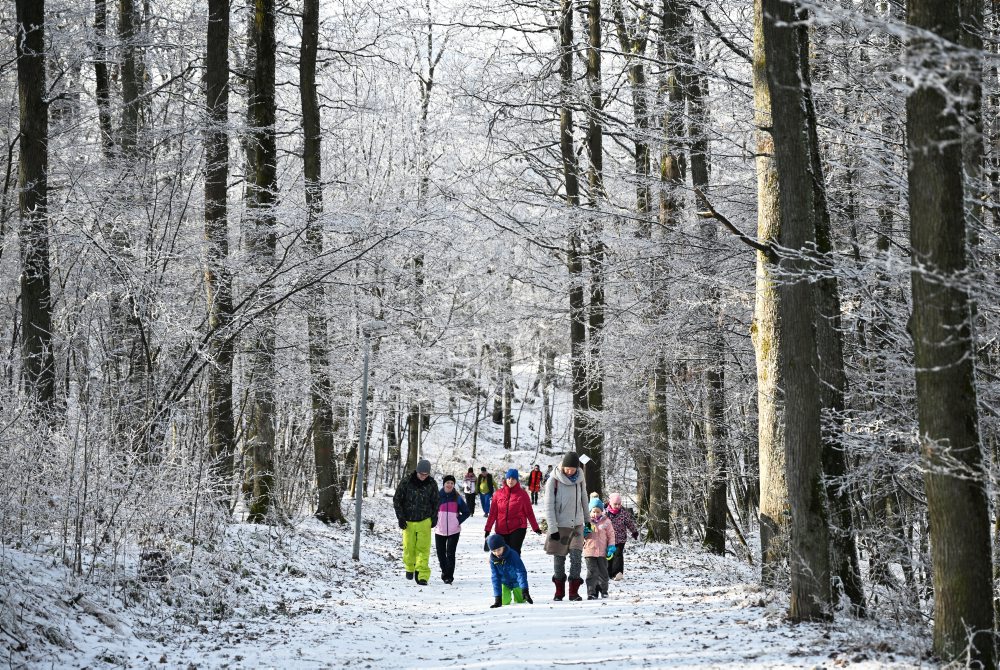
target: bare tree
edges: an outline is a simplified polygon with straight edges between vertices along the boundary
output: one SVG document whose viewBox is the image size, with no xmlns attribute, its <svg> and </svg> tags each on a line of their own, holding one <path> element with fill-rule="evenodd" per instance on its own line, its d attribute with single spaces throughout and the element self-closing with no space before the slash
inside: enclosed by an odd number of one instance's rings
<svg viewBox="0 0 1000 670">
<path fill-rule="evenodd" d="M 959 3 L 936 0 L 911 0 L 907 9 L 907 21 L 916 31 L 909 41 L 907 60 L 915 79 L 907 101 L 907 138 L 913 312 L 909 326 L 914 344 L 919 432 L 930 523 L 934 592 L 934 651 L 947 660 L 956 660 L 966 656 L 980 667 L 994 668 L 994 628 L 992 566 L 986 469 L 979 436 L 970 303 L 963 281 L 966 269 L 966 227 L 964 204 L 962 133 L 958 115 L 960 93 L 959 68 L 953 67 L 948 47 L 961 39 Z"/>
<path fill-rule="evenodd" d="M 50 286 L 48 213 L 48 118 L 46 78 L 45 0 L 18 0 L 16 4 L 16 42 L 18 93 L 20 107 L 19 166 L 18 176 L 20 225 L 19 236 L 21 267 L 21 356 L 23 379 L 29 395 L 43 411 L 49 409 L 55 397 L 55 374 L 52 341 L 52 298 Z"/>
</svg>

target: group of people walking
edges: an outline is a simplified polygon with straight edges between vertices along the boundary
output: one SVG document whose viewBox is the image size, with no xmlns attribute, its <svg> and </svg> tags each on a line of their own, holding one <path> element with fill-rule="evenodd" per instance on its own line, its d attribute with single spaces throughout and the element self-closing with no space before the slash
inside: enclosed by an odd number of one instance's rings
<svg viewBox="0 0 1000 670">
<path fill-rule="evenodd" d="M 420 460 L 414 472 L 400 483 L 393 498 L 394 508 L 403 537 L 403 561 L 406 578 L 425 586 L 429 577 L 430 535 L 434 534 L 442 581 L 449 585 L 454 582 L 455 556 L 462 523 L 474 513 L 477 495 L 486 517 L 484 550 L 488 551 L 494 592 L 494 607 L 523 602 L 532 603 L 526 570 L 520 554 L 528 528 L 538 535 L 544 534 L 532 510 L 541 488 L 545 490 L 544 516 L 549 533 L 544 546 L 546 553 L 553 557 L 554 600 L 582 600 L 582 566 L 586 558 L 588 599 L 607 597 L 609 580 L 621 578 L 624 568 L 624 550 L 628 537 L 638 538 L 638 529 L 630 512 L 622 506 L 620 493 L 611 493 L 606 504 L 595 494 L 588 496 L 579 456 L 570 451 L 562 459 L 559 467 L 544 474 L 536 464 L 529 475 L 527 492 L 521 485 L 519 472 L 514 467 L 504 472 L 502 485 L 498 490 L 491 475 L 484 466 L 477 477 L 471 467 L 464 477 L 462 494 L 457 490 L 455 476 L 445 475 L 440 491 L 430 474 L 431 466 L 427 460 Z"/>
<path fill-rule="evenodd" d="M 489 516 L 493 496 L 497 491 L 493 475 L 489 473 L 486 467 L 482 467 L 478 476 L 474 473 L 474 468 L 470 467 L 464 477 L 462 486 L 466 504 L 471 514 L 474 514 L 477 496 L 484 516 Z M 539 465 L 534 465 L 528 477 L 528 490 L 531 500 L 531 504 L 537 504 L 539 493 L 552 468 L 550 464 L 548 472 L 543 475 Z M 502 479 L 506 481 L 506 474 Z"/>
</svg>

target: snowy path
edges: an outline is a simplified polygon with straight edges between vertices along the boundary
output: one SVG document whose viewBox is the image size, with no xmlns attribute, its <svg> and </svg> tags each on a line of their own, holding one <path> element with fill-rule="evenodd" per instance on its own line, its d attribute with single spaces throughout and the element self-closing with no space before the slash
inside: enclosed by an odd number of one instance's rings
<svg viewBox="0 0 1000 670">
<path fill-rule="evenodd" d="M 315 541 L 299 553 L 303 566 L 325 562 L 330 568 L 325 586 L 309 574 L 299 578 L 300 585 L 289 589 L 269 612 L 241 619 L 237 616 L 211 625 L 196 635 L 181 635 L 168 644 L 170 666 L 314 668 L 327 667 L 408 668 L 460 667 L 471 668 L 575 667 L 580 668 L 835 668 L 908 668 L 921 666 L 904 654 L 897 659 L 900 633 L 866 624 L 866 629 L 784 624 L 777 607 L 763 608 L 751 569 L 703 553 L 672 547 L 630 545 L 626 558 L 626 581 L 612 582 L 609 600 L 552 602 L 551 559 L 542 551 L 542 538 L 529 532 L 523 553 L 535 604 L 488 609 L 493 600 L 486 555 L 482 549 L 484 520 L 481 513 L 464 524 L 454 585 L 442 584 L 432 547 L 430 584 L 422 588 L 404 579 L 397 534 L 390 529 L 391 511 L 378 509 L 377 534 L 364 537 L 361 566 L 354 570 L 350 555 L 350 529 L 329 529 L 310 521 L 300 530 Z"/>
</svg>

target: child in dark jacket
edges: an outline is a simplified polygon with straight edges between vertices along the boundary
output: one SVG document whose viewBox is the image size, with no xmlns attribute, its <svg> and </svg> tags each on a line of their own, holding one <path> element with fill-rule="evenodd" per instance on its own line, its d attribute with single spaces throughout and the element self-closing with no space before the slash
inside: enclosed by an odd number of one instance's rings
<svg viewBox="0 0 1000 670">
<path fill-rule="evenodd" d="M 529 592 L 526 569 L 518 553 L 511 548 L 507 546 L 502 536 L 494 534 L 488 538 L 487 545 L 490 551 L 490 561 L 493 591 L 495 600 L 491 608 L 496 608 L 506 604 L 526 602 L 533 605 Z"/>
</svg>

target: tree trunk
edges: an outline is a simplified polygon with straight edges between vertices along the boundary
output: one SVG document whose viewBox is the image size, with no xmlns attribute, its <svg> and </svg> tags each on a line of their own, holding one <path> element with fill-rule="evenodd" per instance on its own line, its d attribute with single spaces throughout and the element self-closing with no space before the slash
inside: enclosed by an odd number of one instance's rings
<svg viewBox="0 0 1000 670">
<path fill-rule="evenodd" d="M 555 349 L 548 345 L 542 345 L 540 353 L 542 361 L 541 400 L 542 408 L 542 428 L 543 432 L 542 447 L 547 454 L 552 448 L 553 414 L 551 404 L 551 400 L 554 395 L 553 383 L 555 364 Z"/>
<path fill-rule="evenodd" d="M 837 277 L 828 274 L 815 283 L 817 349 L 819 361 L 820 397 L 824 414 L 822 427 L 824 480 L 831 513 L 831 564 L 839 584 L 850 601 L 855 615 L 864 616 L 866 608 L 854 527 L 852 486 L 847 482 L 848 460 L 841 437 L 844 427 L 847 378 L 844 367 L 840 293 Z M 801 69 L 815 209 L 816 248 L 829 265 L 833 264 L 832 230 L 823 174 L 809 64 L 809 32 L 804 25 L 798 28 Z"/>
<path fill-rule="evenodd" d="M 335 447 L 335 433 L 338 427 L 334 417 L 333 394 L 329 365 L 328 324 L 325 311 L 326 307 L 325 293 L 322 282 L 317 278 L 307 291 L 307 322 L 311 384 L 310 389 L 312 412 L 312 437 L 318 496 L 316 517 L 325 522 L 341 522 L 345 520 L 341 506 L 342 495 L 336 470 Z M 300 95 L 303 117 L 303 163 L 307 214 L 305 244 L 308 254 L 318 263 L 322 257 L 324 249 L 322 214 L 323 210 L 321 135 L 321 116 L 316 87 L 316 69 L 320 0 L 305 0 L 303 7 L 302 41 L 300 57 Z"/>
<path fill-rule="evenodd" d="M 775 294 L 780 332 L 778 410 L 783 425 L 783 441 L 790 512 L 790 563 L 791 583 L 790 619 L 796 621 L 828 619 L 831 596 L 828 526 L 825 495 L 822 480 L 822 440 L 817 351 L 813 325 L 814 319 L 813 290 L 807 275 L 814 270 L 808 258 L 815 244 L 815 206 L 803 89 L 809 82 L 803 81 L 797 21 L 806 19 L 796 4 L 785 0 L 763 0 L 763 36 L 767 76 L 772 102 L 772 129 L 781 213 L 781 225 L 778 240 L 782 248 L 788 250 L 778 264 L 783 276 Z"/>
<path fill-rule="evenodd" d="M 788 496 L 783 445 L 783 423 L 779 408 L 779 353 L 783 344 L 780 338 L 778 315 L 778 290 L 776 258 L 771 254 L 757 251 L 755 305 L 751 333 L 757 365 L 758 449 L 760 485 L 759 500 L 762 581 L 765 586 L 775 587 L 786 578 L 788 518 Z M 754 13 L 753 83 L 754 95 L 754 122 L 757 128 L 756 172 L 757 176 L 758 239 L 766 245 L 778 241 L 782 225 L 777 176 L 771 127 L 772 100 L 766 72 L 763 27 L 762 0 L 755 0 Z"/>
<path fill-rule="evenodd" d="M 19 229 L 21 309 L 21 354 L 23 379 L 28 394 L 43 413 L 48 413 L 55 398 L 55 374 L 52 344 L 52 305 L 49 249 L 47 199 L 48 193 L 48 120 L 46 76 L 45 5 L 44 0 L 16 0 L 16 44 L 19 108 L 19 169 L 18 176 L 20 225 Z"/>
<path fill-rule="evenodd" d="M 235 431 L 232 372 L 234 344 L 228 331 L 233 311 L 232 279 L 229 267 L 228 217 L 229 139 L 227 128 L 228 118 L 229 63 L 228 59 L 230 0 L 210 0 L 205 73 L 208 120 L 205 143 L 205 233 L 207 241 L 207 263 L 204 275 L 207 296 L 210 358 L 213 362 L 208 371 L 207 439 L 216 499 L 222 505 L 228 506 L 234 473 Z"/>
<path fill-rule="evenodd" d="M 706 292 L 705 299 L 714 332 L 710 335 L 707 362 L 706 384 L 708 389 L 703 433 L 706 447 L 706 463 L 710 479 L 707 495 L 705 546 L 713 553 L 724 556 L 726 549 L 726 532 L 729 513 L 728 506 L 729 448 L 727 437 L 725 413 L 725 347 L 723 315 L 717 289 L 710 287 Z M 681 86 L 688 103 L 688 133 L 692 184 L 697 192 L 705 193 L 709 184 L 709 158 L 703 83 L 695 65 L 696 56 L 693 36 L 690 29 L 684 29 L 680 38 Z M 708 249 L 715 248 L 716 226 L 713 220 L 702 226 L 701 233 Z"/>
<path fill-rule="evenodd" d="M 512 427 L 513 421 L 512 408 L 514 396 L 514 384 L 512 370 L 512 349 L 509 344 L 503 343 L 498 347 L 501 358 L 501 382 L 503 437 L 503 446 L 505 450 L 513 449 L 512 436 Z"/>
<path fill-rule="evenodd" d="M 274 0 L 257 0 L 252 16 L 251 45 L 255 52 L 253 86 L 249 109 L 253 173 L 249 175 L 247 213 L 249 229 L 247 236 L 251 262 L 256 270 L 260 311 L 256 318 L 256 328 L 253 336 L 251 370 L 252 378 L 250 422 L 251 426 L 250 448 L 253 461 L 253 499 L 250 506 L 249 522 L 265 522 L 274 510 L 273 488 L 275 484 L 274 457 L 275 435 L 275 365 L 276 311 L 273 305 L 274 289 L 270 276 L 275 264 L 276 241 L 274 208 L 277 179 L 275 72 L 276 49 Z"/>
<path fill-rule="evenodd" d="M 720 327 L 714 335 L 715 343 L 709 355 L 711 357 L 707 374 L 708 395 L 707 400 L 707 413 L 704 430 L 707 450 L 707 463 L 710 480 L 707 502 L 707 515 L 705 545 L 714 554 L 725 555 L 726 528 L 728 513 L 728 490 L 727 485 L 729 473 L 727 436 L 725 420 L 725 402 L 724 349 L 721 324 L 716 324 Z"/>
<path fill-rule="evenodd" d="M 650 422 L 650 440 L 648 460 L 650 474 L 649 478 L 647 526 L 650 540 L 667 542 L 671 540 L 670 525 L 671 510 L 670 491 L 670 440 L 666 399 L 667 374 L 665 361 L 661 358 L 657 362 L 648 388 L 648 411 Z"/>
<path fill-rule="evenodd" d="M 571 381 L 573 445 L 576 453 L 585 453 L 586 447 L 588 396 L 586 380 L 586 313 L 581 242 L 577 218 L 580 202 L 579 171 L 574 144 L 573 115 L 572 111 L 574 86 L 573 73 L 574 46 L 573 39 L 573 0 L 561 0 L 559 31 L 560 59 L 560 150 L 563 170 L 565 199 L 569 212 L 571 227 L 567 247 L 567 266 L 569 274 L 569 297 Z"/>
<path fill-rule="evenodd" d="M 602 237 L 601 215 L 597 214 L 604 198 L 603 165 L 603 113 L 601 59 L 602 39 L 601 0 L 588 0 L 588 40 L 586 77 L 590 101 L 587 108 L 588 126 L 586 141 L 590 163 L 588 173 L 590 209 L 595 214 L 590 223 L 588 260 L 590 271 L 588 324 L 588 363 L 586 375 L 587 397 L 586 445 L 583 452 L 592 459 L 585 469 L 588 492 L 603 493 L 603 428 L 600 415 L 603 409 L 603 371 L 601 347 L 605 316 L 604 264 L 605 258 L 605 247 Z"/>
<path fill-rule="evenodd" d="M 907 61 L 916 81 L 907 101 L 908 178 L 910 198 L 913 312 L 909 326 L 914 343 L 919 431 L 930 522 L 934 593 L 934 651 L 947 661 L 962 659 L 971 641 L 971 661 L 994 668 L 991 546 L 989 532 L 989 507 L 985 488 L 988 478 L 979 437 L 969 298 L 962 282 L 967 268 L 961 130 L 955 101 L 960 99 L 959 67 L 944 61 L 937 42 L 920 35 L 910 38 Z M 957 43 L 961 36 L 959 4 L 942 0 L 909 0 L 908 23 L 915 28 L 932 32 L 946 42 Z M 928 70 L 935 70 L 940 80 L 930 79 Z"/>
<path fill-rule="evenodd" d="M 113 158 L 114 146 L 114 138 L 110 106 L 111 96 L 107 57 L 107 0 L 94 0 L 95 18 L 95 38 L 93 43 L 94 53 L 95 85 L 95 95 L 98 112 L 102 151 L 105 161 L 109 161 Z M 213 48 L 212 41 L 208 42 L 207 53 L 212 53 Z M 209 11 L 210 17 L 214 15 L 212 7 Z M 228 16 L 228 2 L 225 9 Z M 206 70 L 210 69 L 206 62 Z"/>
<path fill-rule="evenodd" d="M 138 133 L 140 124 L 142 81 L 143 68 L 138 43 L 138 32 L 140 21 L 134 0 L 119 0 L 119 17 L 118 28 L 122 51 L 121 71 L 122 93 L 121 148 L 126 157 L 134 157 L 137 151 Z"/>
<path fill-rule="evenodd" d="M 651 210 L 650 197 L 650 165 L 649 132 L 650 120 L 647 93 L 647 78 L 644 58 L 648 42 L 649 18 L 651 12 L 638 16 L 636 34 L 630 34 L 622 0 L 613 0 L 612 11 L 621 49 L 627 60 L 635 131 L 633 142 L 634 150 L 636 201 L 636 210 L 639 221 L 638 237 L 648 239 L 651 235 L 649 216 Z"/>
<path fill-rule="evenodd" d="M 407 417 L 407 443 L 408 447 L 405 471 L 407 473 L 414 472 L 419 459 L 420 439 L 422 427 L 420 407 L 419 402 L 412 402 Z"/>
</svg>

